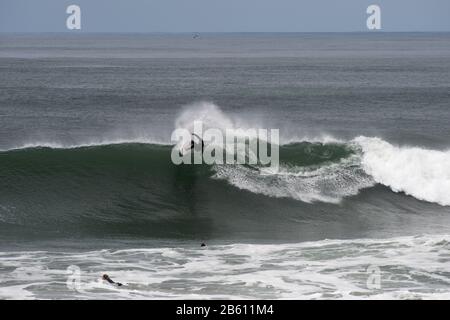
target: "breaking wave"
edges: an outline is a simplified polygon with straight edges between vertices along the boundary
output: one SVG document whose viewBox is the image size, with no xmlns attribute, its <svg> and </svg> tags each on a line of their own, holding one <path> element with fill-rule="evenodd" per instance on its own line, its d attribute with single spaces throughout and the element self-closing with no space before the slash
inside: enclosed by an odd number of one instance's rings
<svg viewBox="0 0 450 320">
<path fill-rule="evenodd" d="M 189 180 L 198 179 L 212 188 L 216 186 L 215 181 L 224 181 L 239 189 L 271 197 L 289 198 L 306 202 L 319 202 L 337 203 L 346 197 L 357 195 L 361 189 L 372 187 L 378 183 L 388 187 L 395 192 L 401 192 L 418 199 L 446 206 L 450 205 L 450 151 L 427 150 L 417 147 L 395 146 L 377 137 L 359 137 L 346 142 L 327 136 L 315 138 L 301 138 L 285 137 L 281 135 L 280 150 L 280 168 L 276 173 L 268 168 L 242 165 L 186 166 L 174 166 L 170 159 L 171 142 L 138 139 L 90 142 L 77 145 L 66 145 L 54 143 L 30 143 L 14 149 L 0 152 L 0 184 L 5 191 L 1 198 L 3 206 L 12 200 L 7 198 L 8 190 L 19 189 L 25 200 L 40 192 L 34 191 L 42 185 L 60 195 L 68 191 L 64 196 L 81 198 L 90 196 L 85 192 L 102 185 L 95 192 L 103 195 L 120 194 L 133 190 L 140 196 L 152 198 L 155 194 L 165 194 L 168 199 L 174 185 L 178 186 Z M 175 120 L 175 128 L 185 128 L 192 131 L 194 121 L 202 121 L 205 128 L 232 129 L 230 130 L 247 129 L 251 126 L 245 119 L 223 113 L 220 108 L 211 103 L 204 102 L 186 106 Z M 152 188 L 142 189 L 143 185 L 151 184 Z M 154 206 L 159 207 L 156 200 Z M 51 194 L 43 197 L 49 198 Z"/>
</svg>

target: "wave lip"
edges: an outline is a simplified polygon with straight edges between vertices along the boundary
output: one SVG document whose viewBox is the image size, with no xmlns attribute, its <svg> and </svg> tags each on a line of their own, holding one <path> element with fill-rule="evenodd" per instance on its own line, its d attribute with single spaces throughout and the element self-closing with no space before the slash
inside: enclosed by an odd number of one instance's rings
<svg viewBox="0 0 450 320">
<path fill-rule="evenodd" d="M 376 182 L 389 187 L 393 192 L 403 192 L 420 200 L 436 203 L 445 206 L 450 206 L 450 151 L 443 151 L 424 149 L 417 147 L 401 147 L 395 146 L 379 138 L 370 138 L 361 136 L 354 140 L 362 149 L 363 153 L 361 161 L 361 165 L 367 174 L 371 175 Z"/>
<path fill-rule="evenodd" d="M 135 138 L 123 139 L 97 140 L 90 141 L 70 144 L 58 142 L 54 142 L 40 141 L 25 143 L 8 148 L 4 149 L 0 149 L 0 152 L 17 151 L 17 150 L 32 149 L 44 148 L 55 149 L 75 149 L 93 147 L 97 147 L 117 145 L 136 144 L 161 145 L 169 145 L 171 144 L 157 139 L 153 139 L 145 137 L 133 137 Z"/>
</svg>

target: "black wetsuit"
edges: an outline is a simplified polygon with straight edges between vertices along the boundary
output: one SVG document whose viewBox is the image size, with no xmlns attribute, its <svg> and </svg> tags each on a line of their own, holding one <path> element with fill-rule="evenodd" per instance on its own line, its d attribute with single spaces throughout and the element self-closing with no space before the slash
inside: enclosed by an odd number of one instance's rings
<svg viewBox="0 0 450 320">
<path fill-rule="evenodd" d="M 107 281 L 108 283 L 117 285 L 118 286 L 122 286 L 122 283 L 116 282 L 115 282 L 107 275 L 103 275 L 103 279 Z"/>
</svg>

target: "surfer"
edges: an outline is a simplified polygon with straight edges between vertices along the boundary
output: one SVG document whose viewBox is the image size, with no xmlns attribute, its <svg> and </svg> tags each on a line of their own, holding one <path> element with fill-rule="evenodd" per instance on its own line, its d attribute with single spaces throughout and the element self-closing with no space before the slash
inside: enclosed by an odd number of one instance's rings
<svg viewBox="0 0 450 320">
<path fill-rule="evenodd" d="M 122 286 L 122 283 L 116 282 L 115 282 L 106 274 L 105 273 L 102 277 L 102 279 L 108 282 L 108 283 L 117 285 L 118 287 Z"/>
<path fill-rule="evenodd" d="M 188 142 L 180 147 L 179 151 L 179 155 L 182 156 L 183 156 L 189 152 L 197 149 L 201 142 L 201 152 L 203 155 L 204 147 L 204 142 L 197 134 L 193 133 L 192 132 L 190 142 Z"/>
<path fill-rule="evenodd" d="M 194 138 L 198 138 L 199 142 L 201 142 L 201 146 L 202 152 L 203 154 L 204 148 L 204 143 L 203 139 L 202 139 L 197 135 L 193 133 L 192 134 L 193 138 L 191 139 L 190 148 L 190 149 L 194 149 L 196 144 L 196 141 L 195 143 Z"/>
</svg>

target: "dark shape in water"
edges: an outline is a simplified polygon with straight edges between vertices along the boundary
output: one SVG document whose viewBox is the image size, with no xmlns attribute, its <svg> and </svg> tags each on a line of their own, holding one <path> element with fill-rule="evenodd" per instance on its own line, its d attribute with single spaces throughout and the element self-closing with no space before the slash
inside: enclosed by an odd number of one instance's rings
<svg viewBox="0 0 450 320">
<path fill-rule="evenodd" d="M 102 277 L 102 279 L 107 281 L 107 282 L 111 284 L 115 284 L 120 287 L 121 285 L 122 287 L 122 283 L 116 282 L 115 282 L 106 274 L 105 273 Z"/>
</svg>

